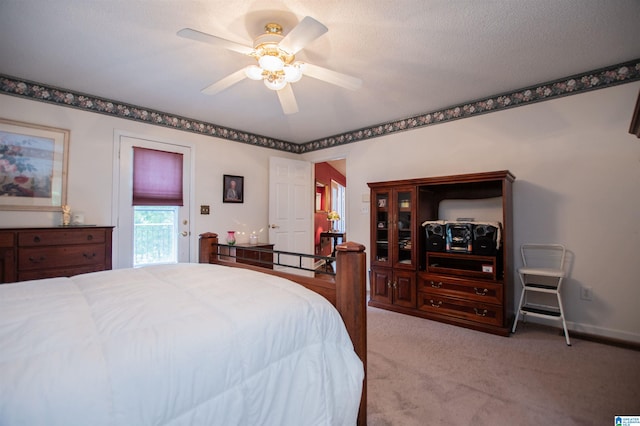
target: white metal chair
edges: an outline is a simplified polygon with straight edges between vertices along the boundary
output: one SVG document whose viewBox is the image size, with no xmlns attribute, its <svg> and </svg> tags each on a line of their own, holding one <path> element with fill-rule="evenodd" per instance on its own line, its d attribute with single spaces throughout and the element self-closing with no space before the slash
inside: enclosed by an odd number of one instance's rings
<svg viewBox="0 0 640 426">
<path fill-rule="evenodd" d="M 522 292 L 512 329 L 514 333 L 521 313 L 524 321 L 527 315 L 548 319 L 561 320 L 567 345 L 571 345 L 569 335 L 566 324 L 560 291 L 562 282 L 566 276 L 565 265 L 566 248 L 560 244 L 522 244 L 521 251 L 523 266 L 518 271 L 522 286 Z M 548 296 L 540 296 L 540 293 L 556 295 L 556 301 L 551 301 Z M 535 293 L 539 293 L 537 299 Z"/>
</svg>

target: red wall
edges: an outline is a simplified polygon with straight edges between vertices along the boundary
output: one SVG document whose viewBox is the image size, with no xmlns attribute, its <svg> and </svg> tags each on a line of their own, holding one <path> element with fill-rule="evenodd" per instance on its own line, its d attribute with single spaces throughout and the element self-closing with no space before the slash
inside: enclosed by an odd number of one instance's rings
<svg viewBox="0 0 640 426">
<path fill-rule="evenodd" d="M 326 218 L 326 212 L 315 213 L 314 218 L 315 240 L 315 253 L 319 255 L 324 255 L 329 256 L 331 253 L 331 243 L 327 241 L 321 242 L 320 239 L 320 233 L 330 229 L 330 223 Z M 328 163 L 317 163 L 315 166 L 315 181 L 323 184 L 330 189 L 328 192 L 330 197 L 330 193 L 331 179 L 346 187 L 346 177 L 339 172 Z M 330 199 L 327 199 L 326 204 L 326 209 L 328 210 L 331 204 Z"/>
</svg>

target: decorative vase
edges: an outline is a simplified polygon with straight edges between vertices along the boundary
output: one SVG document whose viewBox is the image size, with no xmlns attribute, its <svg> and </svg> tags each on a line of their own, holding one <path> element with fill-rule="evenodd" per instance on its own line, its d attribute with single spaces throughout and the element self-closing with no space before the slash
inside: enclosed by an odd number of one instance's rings
<svg viewBox="0 0 640 426">
<path fill-rule="evenodd" d="M 252 233 L 249 237 L 249 241 L 251 245 L 257 245 L 258 243 L 258 236 L 256 234 Z"/>
<path fill-rule="evenodd" d="M 228 231 L 226 240 L 228 245 L 235 245 L 236 241 L 235 235 L 235 231 Z"/>
</svg>

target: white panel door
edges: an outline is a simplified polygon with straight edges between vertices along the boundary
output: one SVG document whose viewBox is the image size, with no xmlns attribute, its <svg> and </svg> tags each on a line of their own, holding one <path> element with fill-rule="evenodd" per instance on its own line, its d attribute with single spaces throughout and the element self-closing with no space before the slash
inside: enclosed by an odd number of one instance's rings
<svg viewBox="0 0 640 426">
<path fill-rule="evenodd" d="M 314 189 L 310 162 L 274 157 L 270 157 L 270 172 L 269 189 L 270 193 L 269 208 L 269 239 L 275 250 L 313 254 L 313 228 L 312 221 Z M 280 256 L 280 262 L 284 264 L 298 264 L 298 258 L 290 256 Z M 304 260 L 304 266 L 308 267 L 313 263 L 309 260 Z"/>
</svg>

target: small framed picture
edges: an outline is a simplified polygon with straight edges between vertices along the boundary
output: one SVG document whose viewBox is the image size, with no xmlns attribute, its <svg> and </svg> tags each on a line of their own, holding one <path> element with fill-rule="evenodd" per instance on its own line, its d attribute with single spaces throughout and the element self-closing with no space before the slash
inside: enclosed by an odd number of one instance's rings
<svg viewBox="0 0 640 426">
<path fill-rule="evenodd" d="M 223 203 L 243 203 L 244 197 L 244 177 L 240 176 L 227 175 L 223 175 Z"/>
<path fill-rule="evenodd" d="M 378 207 L 381 208 L 386 208 L 387 202 L 386 198 L 381 198 L 379 199 L 378 200 Z"/>
</svg>

